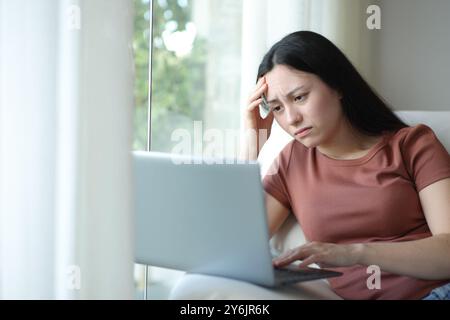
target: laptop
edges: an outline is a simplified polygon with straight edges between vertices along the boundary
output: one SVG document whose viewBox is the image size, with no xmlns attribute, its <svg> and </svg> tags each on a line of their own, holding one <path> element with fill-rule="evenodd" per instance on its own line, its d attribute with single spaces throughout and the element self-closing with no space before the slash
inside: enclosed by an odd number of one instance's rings
<svg viewBox="0 0 450 320">
<path fill-rule="evenodd" d="M 341 273 L 329 270 L 291 266 L 279 269 L 273 267 L 264 197 L 259 164 L 255 162 L 238 163 L 224 159 L 208 159 L 155 152 L 133 152 L 135 199 L 135 259 L 137 263 L 197 273 L 237 279 L 268 287 L 280 286 L 305 281 L 339 276 Z"/>
</svg>

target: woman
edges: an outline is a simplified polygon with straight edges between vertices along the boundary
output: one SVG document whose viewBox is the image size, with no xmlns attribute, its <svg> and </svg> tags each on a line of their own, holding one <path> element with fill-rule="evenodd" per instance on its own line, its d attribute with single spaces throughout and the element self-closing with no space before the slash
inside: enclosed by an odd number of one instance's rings
<svg viewBox="0 0 450 320">
<path fill-rule="evenodd" d="M 274 235 L 291 211 L 295 215 L 301 226 L 308 243 L 291 250 L 274 260 L 274 266 L 281 267 L 301 259 L 300 267 L 314 263 L 343 272 L 343 276 L 330 279 L 331 288 L 344 299 L 417 299 L 450 298 L 450 156 L 429 127 L 422 125 L 411 127 L 402 122 L 374 92 L 339 49 L 327 39 L 313 32 L 302 31 L 290 34 L 274 45 L 265 56 L 259 68 L 255 90 L 249 99 L 245 114 L 247 129 L 270 131 L 273 119 L 294 138 L 282 151 L 263 180 L 266 198 L 270 235 Z M 367 266 L 376 265 L 381 269 L 381 288 L 369 288 Z M 267 102 L 270 112 L 267 118 L 261 119 L 259 105 Z M 262 147 L 263 141 L 256 141 L 258 151 Z"/>
</svg>

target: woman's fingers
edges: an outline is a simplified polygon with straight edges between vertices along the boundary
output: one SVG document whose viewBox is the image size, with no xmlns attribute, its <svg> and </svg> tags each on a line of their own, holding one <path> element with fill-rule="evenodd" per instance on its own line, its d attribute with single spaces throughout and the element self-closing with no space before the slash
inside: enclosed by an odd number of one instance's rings
<svg viewBox="0 0 450 320">
<path fill-rule="evenodd" d="M 260 98 L 263 93 L 267 90 L 267 85 L 264 77 L 261 77 L 258 81 L 256 86 L 253 92 L 249 97 L 248 100 L 248 104 L 249 104 L 256 99 Z"/>
<path fill-rule="evenodd" d="M 282 267 L 288 265 L 293 262 L 297 260 L 301 260 L 309 256 L 311 254 L 310 253 L 307 249 L 307 248 L 300 247 L 289 251 L 282 255 L 274 259 L 273 262 L 276 267 Z"/>
<path fill-rule="evenodd" d="M 358 263 L 358 257 L 360 254 L 357 249 L 356 252 L 353 245 L 341 245 L 326 243 L 310 242 L 292 250 L 286 252 L 275 259 L 273 261 L 274 266 L 279 267 L 285 266 L 297 260 L 303 261 L 299 264 L 299 268 L 306 267 L 311 264 L 315 263 L 324 268 L 343 267 L 354 265 Z"/>
<path fill-rule="evenodd" d="M 247 108 L 248 111 L 253 111 L 254 108 L 258 106 L 259 106 L 260 103 L 262 103 L 262 99 L 260 98 L 256 100 L 255 100 L 248 105 Z"/>
<path fill-rule="evenodd" d="M 279 266 L 284 266 L 286 263 L 287 260 L 288 262 L 292 254 L 293 249 L 289 251 L 280 255 L 272 260 L 274 266 L 281 267 Z"/>
<path fill-rule="evenodd" d="M 256 89 L 260 87 L 267 82 L 266 81 L 266 80 L 264 76 L 262 78 L 261 76 L 257 82 L 256 87 Z"/>
<path fill-rule="evenodd" d="M 255 100 L 260 98 L 265 91 L 266 91 L 267 87 L 266 83 L 265 85 L 264 83 L 261 87 L 256 89 L 251 95 L 248 100 L 248 104 L 249 104 Z"/>
<path fill-rule="evenodd" d="M 306 267 L 310 265 L 310 264 L 317 263 L 321 261 L 321 256 L 317 254 L 313 254 L 304 260 L 299 264 L 299 268 Z"/>
</svg>

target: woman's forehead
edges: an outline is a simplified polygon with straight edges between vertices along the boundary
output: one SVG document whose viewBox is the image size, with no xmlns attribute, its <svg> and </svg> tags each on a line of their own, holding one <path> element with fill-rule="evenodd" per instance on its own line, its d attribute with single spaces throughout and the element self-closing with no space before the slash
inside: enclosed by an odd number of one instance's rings
<svg viewBox="0 0 450 320">
<path fill-rule="evenodd" d="M 307 78 L 313 76 L 314 74 L 300 70 L 294 68 L 286 65 L 275 65 L 272 69 L 272 70 L 267 73 L 266 76 L 275 76 L 280 75 L 296 77 L 302 77 Z"/>
<path fill-rule="evenodd" d="M 305 72 L 291 68 L 288 68 L 284 66 L 276 66 L 269 72 L 265 75 L 267 84 L 272 86 L 279 85 L 284 86 L 287 84 L 294 82 L 297 84 L 305 84 L 314 81 L 315 75 L 310 73 Z"/>
<path fill-rule="evenodd" d="M 267 100 L 270 101 L 278 98 L 279 93 L 280 95 L 287 96 L 295 91 L 305 88 L 311 84 L 314 80 L 314 75 L 312 74 L 293 69 L 281 68 L 275 69 L 275 67 L 272 71 L 266 74 L 266 82 L 268 85 Z"/>
</svg>

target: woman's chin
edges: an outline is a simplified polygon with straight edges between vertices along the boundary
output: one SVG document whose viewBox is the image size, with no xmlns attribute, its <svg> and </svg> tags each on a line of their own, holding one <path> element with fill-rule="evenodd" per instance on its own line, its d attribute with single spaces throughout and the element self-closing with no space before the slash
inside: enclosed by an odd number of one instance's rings
<svg viewBox="0 0 450 320">
<path fill-rule="evenodd" d="M 302 144 L 307 148 L 312 148 L 318 145 L 311 140 L 306 137 L 304 138 L 295 137 L 293 138 Z"/>
</svg>

